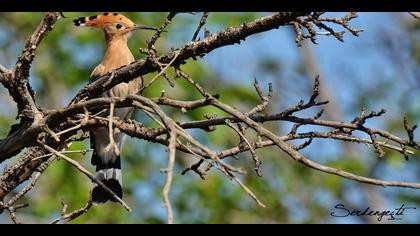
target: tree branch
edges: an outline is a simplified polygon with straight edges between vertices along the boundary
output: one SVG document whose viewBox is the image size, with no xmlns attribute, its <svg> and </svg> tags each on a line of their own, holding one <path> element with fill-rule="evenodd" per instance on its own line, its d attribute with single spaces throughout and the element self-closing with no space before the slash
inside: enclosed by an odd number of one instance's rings
<svg viewBox="0 0 420 236">
<path fill-rule="evenodd" d="M 164 172 L 166 172 L 167 176 L 166 178 L 166 182 L 162 191 L 164 206 L 166 208 L 167 212 L 167 223 L 170 224 L 174 224 L 173 213 L 169 197 L 169 192 L 171 187 L 173 175 L 173 170 L 175 161 L 176 143 L 177 136 L 177 132 L 174 127 L 172 127 L 169 138 L 169 143 L 168 148 L 169 152 L 168 159 L 168 165 Z"/>
<path fill-rule="evenodd" d="M 77 162 L 69 158 L 63 154 L 48 146 L 41 142 L 38 142 L 41 146 L 58 157 L 64 160 L 69 163 L 81 172 L 86 175 L 89 179 L 95 183 L 100 186 L 124 207 L 128 212 L 132 211 L 130 207 L 120 198 L 108 187 L 103 183 L 95 178 L 95 176 L 88 171 L 82 166 Z"/>
<path fill-rule="evenodd" d="M 248 36 L 278 28 L 291 22 L 298 17 L 307 14 L 302 12 L 280 12 L 264 17 L 258 19 L 252 22 L 242 24 L 241 26 L 227 28 L 227 29 L 204 39 L 200 41 L 191 42 L 179 49 L 177 49 L 173 52 L 161 56 L 156 60 L 161 64 L 169 64 L 178 53 L 178 56 L 173 65 L 178 65 L 192 57 L 202 56 L 212 51 L 217 48 L 238 43 L 242 40 L 245 40 Z M 143 75 L 160 70 L 160 66 L 150 60 L 145 59 L 137 61 L 114 71 L 114 75 L 111 80 L 111 72 L 100 77 L 83 88 L 76 96 L 71 103 L 72 104 L 76 103 L 84 99 L 94 97 L 122 82 L 126 82 Z"/>
<path fill-rule="evenodd" d="M 332 139 L 347 142 L 370 144 L 381 158 L 384 154 L 382 148 L 388 148 L 399 152 L 406 157 L 415 153 L 407 148 L 420 150 L 420 145 L 414 138 L 415 125 L 410 127 L 406 118 L 403 125 L 409 138 L 401 138 L 383 130 L 370 128 L 365 125 L 366 120 L 382 116 L 385 111 L 365 113 L 364 107 L 359 116 L 350 122 L 345 122 L 320 119 L 323 109 L 310 118 L 303 118 L 295 114 L 301 111 L 325 105 L 329 101 L 318 101 L 319 91 L 319 78 L 315 79 L 312 95 L 307 102 L 301 101 L 296 105 L 276 114 L 261 114 L 269 105 L 274 92 L 270 83 L 268 93 L 264 94 L 255 79 L 254 86 L 261 101 L 247 112 L 242 112 L 220 101 L 218 95 L 213 95 L 179 68 L 189 59 L 203 56 L 218 48 L 240 42 L 249 36 L 287 25 L 293 25 L 298 34 L 297 39 L 309 38 L 314 41 L 316 36 L 322 34 L 331 35 L 342 41 L 342 32 L 337 32 L 325 24 L 330 23 L 340 25 L 357 37 L 360 30 L 354 29 L 347 23 L 357 16 L 354 12 L 340 18 L 321 18 L 322 13 L 285 13 L 273 14 L 235 27 L 231 27 L 198 41 L 194 41 L 209 15 L 204 14 L 194 35 L 193 40 L 182 47 L 157 57 L 154 45 L 176 13 L 170 13 L 154 36 L 149 40 L 148 57 L 113 71 L 88 84 L 78 93 L 67 107 L 53 110 L 45 110 L 37 107 L 32 90 L 28 82 L 30 66 L 34 58 L 36 48 L 58 19 L 61 13 L 47 13 L 38 27 L 28 41 L 15 67 L 10 71 L 0 65 L 0 80 L 10 92 L 18 107 L 21 123 L 13 127 L 9 134 L 4 140 L 0 140 L 0 163 L 14 156 L 24 148 L 29 147 L 27 153 L 13 166 L 7 169 L 0 177 L 0 211 L 7 210 L 16 223 L 16 201 L 32 189 L 42 172 L 58 156 L 72 165 L 111 194 L 130 212 L 129 207 L 108 188 L 77 162 L 65 156 L 65 149 L 70 142 L 85 139 L 89 136 L 77 134 L 78 131 L 96 127 L 117 128 L 128 135 L 163 145 L 168 147 L 168 164 L 166 170 L 166 181 L 162 192 L 163 200 L 168 216 L 168 223 L 174 223 L 173 213 L 169 197 L 172 181 L 176 150 L 193 155 L 199 161 L 184 171 L 193 170 L 202 178 L 213 166 L 228 178 L 238 183 L 241 188 L 261 206 L 265 206 L 248 187 L 243 184 L 236 174 L 245 174 L 243 170 L 228 163 L 224 159 L 247 151 L 251 153 L 257 174 L 261 175 L 260 169 L 261 161 L 256 153 L 257 149 L 275 145 L 293 159 L 313 169 L 357 181 L 375 185 L 420 188 L 420 183 L 388 181 L 365 177 L 323 165 L 312 161 L 298 151 L 310 145 L 314 138 Z M 94 98 L 118 84 L 152 72 L 159 72 L 149 84 L 153 83 L 160 76 L 166 76 L 165 70 L 174 67 L 177 75 L 183 78 L 202 95 L 202 99 L 191 101 L 182 101 L 169 98 L 164 92 L 158 98 L 148 98 L 138 95 L 132 95 L 122 98 Z M 241 140 L 240 145 L 216 152 L 201 143 L 185 130 L 196 128 L 210 132 L 218 126 L 229 126 Z M 201 107 L 214 106 L 229 115 L 221 118 L 209 117 L 205 120 L 191 121 L 180 123 L 164 112 L 161 106 L 167 106 L 179 109 L 183 112 Z M 143 111 L 162 127 L 150 128 L 137 121 L 129 120 L 121 120 L 111 114 L 110 119 L 99 117 L 99 114 L 110 107 L 132 107 Z M 261 125 L 268 121 L 284 121 L 295 124 L 287 135 L 277 135 Z M 63 215 L 52 223 L 67 222 L 87 212 L 92 206 L 91 198 L 84 207 L 66 214 L 67 205 L 63 202 Z M 28 185 L 5 204 L 2 198 L 20 184 L 31 177 Z M 316 132 L 298 133 L 298 128 L 304 125 L 332 128 L 327 132 Z M 253 142 L 245 132 L 248 127 L 259 139 Z M 370 139 L 361 138 L 354 135 L 354 130 L 369 135 Z M 296 146 L 290 145 L 289 140 L 304 140 L 303 144 Z M 207 163 L 207 169 L 199 169 L 201 163 Z M 315 26 L 328 32 L 316 32 Z M 309 31 L 308 35 L 304 34 L 303 29 Z M 379 136 L 386 140 L 378 140 Z"/>
<path fill-rule="evenodd" d="M 38 127 L 36 124 L 42 117 L 41 110 L 37 107 L 34 96 L 34 93 L 29 83 L 29 71 L 33 60 L 35 56 L 36 49 L 42 40 L 53 27 L 59 17 L 59 12 L 50 12 L 45 14 L 41 22 L 26 43 L 22 53 L 18 58 L 18 60 L 14 68 L 8 71 L 4 68 L 1 69 L 1 74 L 3 79 L 0 80 L 3 85 L 17 104 L 18 112 L 18 116 L 21 120 L 19 124 L 12 126 L 7 138 L 0 141 L 0 163 L 5 160 L 17 154 L 24 146 L 24 145 L 33 140 L 28 139 L 28 133 L 35 132 L 39 132 Z"/>
</svg>

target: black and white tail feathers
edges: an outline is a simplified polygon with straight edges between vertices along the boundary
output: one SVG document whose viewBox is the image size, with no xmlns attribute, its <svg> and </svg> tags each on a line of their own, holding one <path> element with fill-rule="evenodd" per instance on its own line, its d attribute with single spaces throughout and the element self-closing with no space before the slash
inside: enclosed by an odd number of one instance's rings
<svg viewBox="0 0 420 236">
<path fill-rule="evenodd" d="M 95 135 L 92 131 L 91 136 L 91 147 L 94 149 L 91 161 L 92 164 L 96 166 L 96 179 L 102 182 L 109 188 L 121 199 L 123 195 L 122 186 L 121 164 L 121 160 L 120 156 L 115 155 L 110 158 L 108 154 L 106 155 L 101 151 L 104 147 L 99 143 L 103 143 L 108 142 L 105 135 L 105 140 L 97 140 L 98 134 Z M 95 186 L 92 192 L 92 201 L 95 203 L 104 203 L 109 200 L 115 202 L 117 201 L 113 196 L 100 186 Z M 99 136 L 102 136 L 99 131 Z"/>
</svg>

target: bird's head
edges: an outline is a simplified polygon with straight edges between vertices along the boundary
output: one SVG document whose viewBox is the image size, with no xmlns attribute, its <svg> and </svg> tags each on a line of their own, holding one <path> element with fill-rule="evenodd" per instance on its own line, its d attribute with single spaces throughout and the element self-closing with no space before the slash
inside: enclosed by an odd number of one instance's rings
<svg viewBox="0 0 420 236">
<path fill-rule="evenodd" d="M 103 14 L 86 17 L 81 17 L 77 19 L 73 20 L 74 26 L 84 26 L 96 28 L 103 30 L 107 36 L 113 37 L 124 36 L 130 35 L 131 32 L 142 29 L 147 30 L 158 30 L 157 28 L 135 24 L 132 20 L 121 14 L 117 13 L 103 13 Z"/>
</svg>

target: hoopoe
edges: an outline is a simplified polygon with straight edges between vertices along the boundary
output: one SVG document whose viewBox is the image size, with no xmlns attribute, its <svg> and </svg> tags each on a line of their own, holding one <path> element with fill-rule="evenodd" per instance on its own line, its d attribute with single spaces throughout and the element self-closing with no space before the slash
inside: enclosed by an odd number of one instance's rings
<svg viewBox="0 0 420 236">
<path fill-rule="evenodd" d="M 105 13 L 98 15 L 78 18 L 73 21 L 76 26 L 86 26 L 101 29 L 105 33 L 106 49 L 102 62 L 94 69 L 90 77 L 91 82 L 100 76 L 113 70 L 132 63 L 135 59 L 128 47 L 127 42 L 133 31 L 141 29 L 152 30 L 157 30 L 157 28 L 138 25 L 126 17 L 118 13 Z M 121 162 L 120 153 L 124 140 L 124 133 L 113 131 L 111 138 L 109 128 L 97 128 L 90 131 L 91 148 L 94 150 L 92 156 L 91 163 L 96 166 L 96 178 L 101 181 L 117 195 L 121 198 L 123 194 L 122 187 Z M 124 97 L 130 94 L 138 93 L 143 85 L 143 79 L 139 77 L 127 83 L 121 83 L 109 90 L 101 94 L 102 97 Z M 114 201 L 116 200 L 100 186 L 96 186 L 92 192 L 92 199 L 94 203 L 103 203 L 109 200 Z M 115 108 L 114 116 L 124 120 L 129 118 L 132 114 L 133 108 Z M 114 106 L 111 106 L 103 116 L 109 115 Z M 112 137 L 116 145 L 111 147 L 109 146 L 112 141 Z"/>
</svg>

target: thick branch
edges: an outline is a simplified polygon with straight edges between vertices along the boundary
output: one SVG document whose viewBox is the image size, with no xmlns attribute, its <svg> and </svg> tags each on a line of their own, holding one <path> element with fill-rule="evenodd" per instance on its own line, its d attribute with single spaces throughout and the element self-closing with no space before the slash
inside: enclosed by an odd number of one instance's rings
<svg viewBox="0 0 420 236">
<path fill-rule="evenodd" d="M 4 76 L 3 84 L 9 92 L 12 97 L 17 104 L 18 108 L 18 112 L 19 116 L 24 111 L 28 112 L 32 114 L 39 111 L 38 110 L 34 100 L 32 89 L 28 82 L 29 80 L 29 73 L 32 62 L 35 56 L 35 51 L 42 40 L 53 27 L 59 17 L 59 12 L 50 12 L 45 14 L 41 22 L 26 43 L 22 53 L 18 58 L 18 60 L 14 68 Z M 24 114 L 23 118 L 32 118 L 27 115 L 29 114 Z"/>
<path fill-rule="evenodd" d="M 308 13 L 276 13 L 270 16 L 264 17 L 237 27 L 232 27 L 197 42 L 191 42 L 185 46 L 173 52 L 161 56 L 156 60 L 161 64 L 167 64 L 172 61 L 177 54 L 178 56 L 173 66 L 178 65 L 186 60 L 195 56 L 200 56 L 210 52 L 215 49 L 220 47 L 237 43 L 251 35 L 277 28 L 286 25 L 300 16 Z M 72 104 L 77 103 L 83 99 L 90 98 L 97 96 L 103 92 L 122 82 L 127 82 L 141 75 L 161 70 L 159 65 L 149 60 L 139 60 L 129 65 L 114 71 L 113 77 L 111 80 L 111 73 L 105 75 L 89 84 L 79 92 L 77 96 L 73 99 Z M 29 178 L 33 170 L 43 162 L 39 160 L 32 162 L 30 160 L 35 157 L 45 155 L 45 152 L 31 148 L 24 157 L 25 163 L 20 163 L 24 166 L 16 166 L 0 177 L 0 179 L 4 180 L 12 178 L 13 180 L 8 183 L 7 186 L 0 186 L 0 199 L 11 190 L 23 181 Z M 14 153 L 8 149 L 0 149 L 6 152 L 0 152 L 3 160 L 7 159 L 13 156 L 23 147 L 22 143 L 15 143 L 17 147 Z M 20 137 L 31 137 L 28 135 L 20 135 Z M 25 167 L 29 162 L 31 165 Z M 53 148 L 58 148 L 58 146 L 53 146 Z M 59 124 L 65 127 L 67 125 Z M 18 175 L 10 175 L 14 173 Z M 54 127 L 49 128 L 54 129 Z"/>
<path fill-rule="evenodd" d="M 34 93 L 29 83 L 29 73 L 32 62 L 35 56 L 35 51 L 42 40 L 53 27 L 59 17 L 59 12 L 50 12 L 45 14 L 41 22 L 27 42 L 14 68 L 10 71 L 4 72 L 4 67 L 2 70 L 2 80 L 0 80 L 17 104 L 18 112 L 18 116 L 21 120 L 20 124 L 17 124 L 12 127 L 7 138 L 0 140 L 0 163 L 5 160 L 17 154 L 24 146 L 32 141 L 29 137 L 33 137 L 28 133 L 35 133 L 39 132 L 39 127 L 36 123 L 42 116 L 36 104 L 34 97 Z"/>
<path fill-rule="evenodd" d="M 298 17 L 308 13 L 296 12 L 282 12 L 260 18 L 252 22 L 242 24 L 241 26 L 227 28 L 227 29 L 206 38 L 200 41 L 191 42 L 181 48 L 157 58 L 158 64 L 168 64 L 178 54 L 177 58 L 173 64 L 174 65 L 178 65 L 187 60 L 193 57 L 203 56 L 217 48 L 238 43 L 242 40 L 245 40 L 248 36 L 267 31 L 286 25 L 294 20 Z M 111 80 L 111 72 L 102 76 L 82 89 L 73 100 L 72 104 L 76 103 L 83 99 L 95 97 L 107 90 L 122 82 L 126 82 L 143 75 L 160 70 L 160 66 L 150 60 L 144 59 L 135 62 L 114 71 L 114 75 Z"/>
<path fill-rule="evenodd" d="M 405 120 L 405 127 L 409 137 L 405 140 L 382 130 L 365 127 L 364 121 L 373 117 L 382 115 L 383 112 L 362 115 L 350 123 L 324 120 L 320 120 L 321 112 L 310 118 L 300 118 L 293 114 L 306 109 L 323 105 L 328 102 L 317 102 L 319 82 L 316 78 L 313 94 L 307 103 L 302 102 L 278 114 L 270 115 L 258 114 L 268 106 L 273 92 L 270 84 L 268 96 L 264 94 L 256 82 L 255 87 L 262 102 L 248 112 L 243 113 L 219 101 L 217 96 L 209 93 L 179 69 L 180 64 L 191 58 L 203 56 L 217 48 L 237 43 L 251 35 L 295 22 L 299 16 L 305 16 L 313 23 L 328 31 L 332 30 L 320 21 L 325 21 L 343 25 L 348 30 L 357 35 L 358 31 L 353 29 L 346 23 L 356 15 L 350 14 L 341 19 L 319 18 L 320 14 L 316 13 L 310 15 L 303 13 L 276 13 L 236 27 L 231 27 L 198 41 L 193 41 L 182 47 L 160 57 L 149 57 L 118 69 L 97 79 L 81 90 L 68 107 L 56 110 L 42 111 L 37 108 L 28 80 L 30 65 L 35 55 L 35 49 L 58 18 L 58 13 L 47 13 L 44 17 L 43 21 L 29 40 L 15 68 L 10 71 L 0 65 L 0 80 L 5 86 L 9 83 L 12 88 L 24 88 L 16 91 L 19 96 L 13 97 L 18 104 L 20 115 L 30 121 L 14 127 L 7 139 L 0 142 L 0 162 L 9 158 L 25 147 L 29 147 L 42 138 L 40 145 L 73 165 L 95 182 L 94 176 L 77 163 L 56 151 L 75 138 L 74 134 L 79 130 L 90 125 L 117 128 L 128 135 L 164 145 L 169 147 L 168 175 L 163 194 L 165 206 L 168 211 L 168 223 L 174 222 L 168 196 L 172 178 L 172 172 L 176 149 L 200 157 L 200 162 L 209 162 L 228 177 L 236 180 L 259 204 L 263 205 L 247 187 L 243 185 L 233 173 L 244 173 L 239 169 L 228 164 L 221 159 L 249 150 L 254 158 L 257 171 L 260 162 L 254 150 L 271 145 L 276 145 L 293 159 L 311 168 L 357 181 L 376 185 L 420 188 L 419 183 L 393 182 L 364 177 L 319 164 L 308 159 L 298 151 L 308 145 L 313 138 L 326 138 L 352 142 L 372 144 L 379 154 L 381 147 L 390 148 L 404 154 L 413 154 L 406 147 L 420 149 L 419 144 L 414 141 L 414 127 L 410 127 Z M 161 97 L 149 99 L 142 96 L 132 95 L 125 98 L 94 98 L 103 92 L 122 82 L 127 82 L 142 75 L 152 72 L 160 71 L 157 77 L 172 66 L 183 77 L 201 93 L 204 98 L 196 101 L 180 101 L 168 98 L 163 93 Z M 0 178 L 0 200 L 18 185 L 29 178 L 46 160 L 51 154 L 39 148 L 30 148 L 27 154 L 14 166 L 8 169 Z M 227 124 L 231 126 L 246 143 L 220 152 L 214 152 L 194 139 L 185 129 L 198 128 L 210 131 L 213 126 Z M 95 124 L 83 123 L 81 117 L 89 118 L 91 113 L 99 109 L 108 108 L 110 103 L 118 107 L 135 107 L 141 109 L 161 124 L 162 128 L 148 128 L 136 121 L 125 121 L 117 119 L 97 117 Z M 217 107 L 230 115 L 224 118 L 210 118 L 204 121 L 177 123 L 164 112 L 158 105 L 170 106 L 184 111 L 210 105 Z M 263 127 L 261 123 L 274 120 L 292 122 L 296 124 L 290 133 L 284 136 L 277 135 Z M 331 132 L 321 133 L 317 132 L 297 133 L 298 126 L 307 124 L 334 128 Z M 251 127 L 260 138 L 258 142 L 252 143 L 245 136 L 244 129 Z M 151 49 L 162 31 L 169 23 L 173 16 L 170 14 L 161 28 L 149 43 Z M 295 139 L 310 139 L 299 147 L 295 147 L 286 142 Z M 364 139 L 351 135 L 356 130 L 369 134 L 372 139 Z M 377 135 L 400 144 L 400 147 L 376 140 Z M 85 207 L 75 212 L 75 217 L 91 207 L 90 203 Z M 176 136 L 178 135 L 192 143 L 183 144 Z M 31 183 L 16 199 L 31 189 Z M 329 32 L 340 39 L 340 33 Z M 169 140 L 160 135 L 168 133 Z M 232 123 L 238 123 L 238 129 Z M 33 179 L 39 178 L 38 173 Z M 202 19 L 204 25 L 205 19 L 204 15 Z M 115 197 L 124 205 L 121 199 Z M 24 99 L 23 102 L 16 99 Z M 69 219 L 73 216 L 71 212 Z"/>
</svg>

